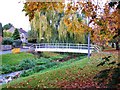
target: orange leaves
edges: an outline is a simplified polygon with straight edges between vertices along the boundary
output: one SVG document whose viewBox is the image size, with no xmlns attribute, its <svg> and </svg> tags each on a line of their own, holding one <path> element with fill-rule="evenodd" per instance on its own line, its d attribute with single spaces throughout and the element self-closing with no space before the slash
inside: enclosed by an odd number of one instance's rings
<svg viewBox="0 0 120 90">
<path fill-rule="evenodd" d="M 98 43 L 100 45 L 107 45 L 109 41 L 111 41 L 118 31 L 119 25 L 120 27 L 119 21 L 119 17 L 118 10 L 114 10 L 113 12 L 110 12 L 110 9 L 108 5 L 105 5 L 104 12 L 105 13 L 101 14 L 99 18 L 95 18 L 94 21 L 95 24 L 93 25 L 95 26 L 96 23 L 96 28 L 93 29 L 94 32 L 92 32 L 92 39 L 94 43 Z"/>
<path fill-rule="evenodd" d="M 24 11 L 28 14 L 25 14 L 29 16 L 29 20 L 31 21 L 34 17 L 35 10 L 36 11 L 39 10 L 37 11 L 43 10 L 47 10 L 45 11 L 50 10 L 55 10 L 59 12 L 63 12 L 64 8 L 64 4 L 59 2 L 26 2 L 24 5 L 23 11 Z"/>
<path fill-rule="evenodd" d="M 69 26 L 70 22 L 70 20 L 66 19 L 64 19 L 64 22 L 66 26 Z"/>
<path fill-rule="evenodd" d="M 64 23 L 67 27 L 69 32 L 77 33 L 82 34 L 84 34 L 86 30 L 87 29 L 88 29 L 87 25 L 82 23 L 84 22 L 83 21 L 79 22 L 75 14 L 73 14 L 69 16 L 73 19 L 71 19 L 68 17 L 64 19 Z M 91 30 L 90 28 L 89 30 Z"/>
<path fill-rule="evenodd" d="M 77 13 L 75 12 L 79 9 L 78 5 L 74 5 L 73 3 L 68 3 L 66 7 L 65 14 L 67 15 Z"/>
<path fill-rule="evenodd" d="M 80 3 L 80 4 L 82 7 L 83 8 L 82 13 L 84 13 L 86 17 L 92 17 L 96 15 L 96 13 L 95 13 L 97 9 L 96 10 L 97 6 L 93 4 L 93 3 L 89 1 L 90 2 L 84 3 Z"/>
</svg>

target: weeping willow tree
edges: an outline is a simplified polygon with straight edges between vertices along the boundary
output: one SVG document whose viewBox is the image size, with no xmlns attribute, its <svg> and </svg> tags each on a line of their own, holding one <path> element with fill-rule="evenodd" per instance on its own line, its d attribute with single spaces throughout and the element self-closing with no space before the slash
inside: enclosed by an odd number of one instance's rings
<svg viewBox="0 0 120 90">
<path fill-rule="evenodd" d="M 61 42 L 70 43 L 85 43 L 85 33 L 84 35 L 81 31 L 80 33 L 76 32 L 76 27 L 77 29 L 76 25 L 80 26 L 79 25 L 77 22 L 79 22 L 77 21 L 82 22 L 81 20 L 83 19 L 78 19 L 76 14 L 75 14 L 71 17 L 71 21 L 73 21 L 71 25 L 73 26 L 71 27 L 67 27 L 65 23 L 64 22 L 65 19 L 69 17 L 69 16 L 66 15 L 61 19 L 59 29 L 58 28 L 59 36 L 59 40 L 60 38 Z"/>
<path fill-rule="evenodd" d="M 47 28 L 44 33 L 44 38 L 45 40 L 43 41 L 50 43 L 51 42 L 51 38 L 53 34 L 52 33 L 52 29 L 49 24 L 47 24 Z"/>
<path fill-rule="evenodd" d="M 82 30 L 84 28 L 79 28 L 80 30 L 74 30 L 74 39 L 75 43 L 80 43 L 84 44 L 86 42 L 85 33 L 83 31 L 85 30 Z M 73 17 L 73 24 L 76 24 L 76 26 L 78 26 L 78 27 L 75 28 L 75 29 L 78 28 L 79 26 L 80 24 L 78 24 L 84 22 L 82 18 L 83 17 L 79 17 L 78 19 L 77 14 L 74 14 Z M 79 23 L 77 23 L 77 22 L 78 22 Z M 77 31 L 77 32 L 76 33 L 76 31 Z"/>
<path fill-rule="evenodd" d="M 31 21 L 31 27 L 32 29 L 37 31 L 37 41 L 40 42 L 41 42 L 42 38 L 44 38 L 44 40 L 42 41 L 47 42 L 49 43 L 50 42 L 54 42 L 59 41 L 58 38 L 58 28 L 59 24 L 58 26 L 59 23 L 58 23 L 60 19 L 59 13 L 55 13 L 57 12 L 53 10 L 51 10 L 46 12 L 42 11 L 40 12 L 38 11 L 36 12 L 33 19 Z"/>
<path fill-rule="evenodd" d="M 54 10 L 49 10 L 51 11 L 47 11 L 46 14 L 47 19 L 48 23 L 48 28 L 49 26 L 48 31 L 50 34 L 51 32 L 51 36 L 50 41 L 52 43 L 59 42 L 58 32 L 58 28 L 60 20 L 62 16 L 61 17 L 61 13 L 58 13 L 58 12 Z M 50 32 L 49 31 L 50 29 Z"/>
<path fill-rule="evenodd" d="M 65 42 L 67 37 L 67 28 L 65 24 L 64 23 L 64 18 L 66 17 L 63 17 L 60 22 L 60 25 L 58 29 L 59 38 L 60 42 Z"/>
<path fill-rule="evenodd" d="M 37 41 L 39 44 L 44 37 L 44 34 L 47 29 L 47 20 L 45 15 L 40 15 L 41 12 L 37 11 L 35 12 L 35 16 L 31 21 L 31 27 L 32 29 L 37 31 Z"/>
</svg>

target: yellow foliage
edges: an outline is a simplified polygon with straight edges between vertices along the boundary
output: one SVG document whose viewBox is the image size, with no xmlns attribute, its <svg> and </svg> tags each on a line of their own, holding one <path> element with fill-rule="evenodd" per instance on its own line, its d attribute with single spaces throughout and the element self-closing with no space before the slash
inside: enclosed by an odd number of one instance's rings
<svg viewBox="0 0 120 90">
<path fill-rule="evenodd" d="M 20 48 L 14 48 L 13 50 L 12 48 L 12 53 L 16 54 L 19 53 L 20 53 Z"/>
</svg>

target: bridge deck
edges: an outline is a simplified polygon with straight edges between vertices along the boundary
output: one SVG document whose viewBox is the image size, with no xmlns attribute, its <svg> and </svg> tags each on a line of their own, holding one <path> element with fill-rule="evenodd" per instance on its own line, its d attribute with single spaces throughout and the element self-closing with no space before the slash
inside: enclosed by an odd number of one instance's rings
<svg viewBox="0 0 120 90">
<path fill-rule="evenodd" d="M 64 49 L 60 48 L 39 48 L 34 50 L 37 52 L 39 51 L 43 52 L 41 51 L 46 52 L 46 51 L 49 52 L 67 52 L 80 53 L 88 53 L 88 50 L 86 48 L 85 50 L 81 49 L 74 49 L 68 48 L 70 49 L 62 48 Z M 93 50 L 90 50 L 90 54 L 92 51 Z"/>
</svg>

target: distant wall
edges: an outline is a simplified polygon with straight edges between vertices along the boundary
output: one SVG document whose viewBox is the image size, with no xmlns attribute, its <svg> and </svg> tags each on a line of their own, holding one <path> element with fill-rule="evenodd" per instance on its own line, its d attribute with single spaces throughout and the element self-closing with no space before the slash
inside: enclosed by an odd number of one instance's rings
<svg viewBox="0 0 120 90">
<path fill-rule="evenodd" d="M 12 45 L 1 45 L 0 48 L 2 51 L 11 50 L 12 49 Z"/>
</svg>

